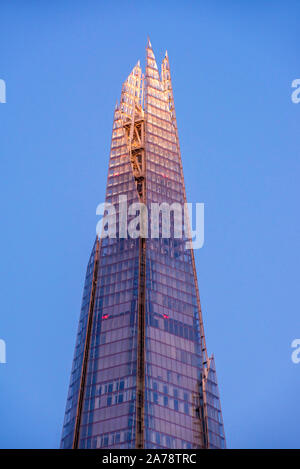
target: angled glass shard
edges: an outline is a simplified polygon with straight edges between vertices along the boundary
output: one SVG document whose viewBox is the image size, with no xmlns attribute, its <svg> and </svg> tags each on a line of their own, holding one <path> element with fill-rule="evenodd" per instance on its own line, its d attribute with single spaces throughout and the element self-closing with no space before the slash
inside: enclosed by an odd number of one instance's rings
<svg viewBox="0 0 300 469">
<path fill-rule="evenodd" d="M 183 222 L 175 208 L 186 203 L 186 198 L 168 54 L 166 53 L 159 73 L 149 38 L 146 48 L 146 69 L 144 77 L 139 61 L 122 86 L 120 104 L 115 107 L 106 195 L 106 202 L 116 206 L 116 238 L 97 236 L 88 265 L 61 442 L 62 448 L 226 448 L 225 438 L 214 359 L 207 354 L 193 249 L 185 249 L 185 244 L 190 238 L 189 232 L 180 238 L 175 235 L 175 222 L 183 227 Z M 151 226 L 153 204 L 169 204 L 171 224 L 169 237 L 161 237 L 162 219 L 158 219 L 159 236 L 150 238 L 141 229 L 144 222 Z M 123 211 L 120 196 L 126 196 L 127 205 L 141 203 L 146 207 L 140 219 L 139 234 L 135 237 L 128 236 L 127 229 L 135 223 L 137 213 Z"/>
</svg>

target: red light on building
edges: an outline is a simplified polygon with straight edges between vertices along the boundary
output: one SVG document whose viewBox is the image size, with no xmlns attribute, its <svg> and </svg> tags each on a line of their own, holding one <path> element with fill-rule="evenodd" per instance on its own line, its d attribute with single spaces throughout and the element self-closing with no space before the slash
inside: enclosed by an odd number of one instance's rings
<svg viewBox="0 0 300 469">
<path fill-rule="evenodd" d="M 163 314 L 163 316 L 166 320 L 167 319 L 170 317 L 166 314 Z"/>
<path fill-rule="evenodd" d="M 103 319 L 107 319 L 109 316 L 110 315 L 106 314 L 102 316 Z"/>
</svg>

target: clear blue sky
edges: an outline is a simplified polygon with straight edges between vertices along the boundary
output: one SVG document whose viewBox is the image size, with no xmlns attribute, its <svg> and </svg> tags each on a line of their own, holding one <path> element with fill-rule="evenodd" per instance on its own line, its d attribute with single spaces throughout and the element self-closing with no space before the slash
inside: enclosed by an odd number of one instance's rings
<svg viewBox="0 0 300 469">
<path fill-rule="evenodd" d="M 95 235 L 96 207 L 104 198 L 114 104 L 121 92 L 121 84 L 139 58 L 144 62 L 146 39 L 149 35 L 159 63 L 167 47 L 171 63 L 185 177 L 189 202 L 205 202 L 205 245 L 195 254 L 209 351 L 215 353 L 228 447 L 299 447 L 299 400 L 300 366 L 291 362 L 291 341 L 300 336 L 299 305 L 299 136 L 300 106 L 290 100 L 292 79 L 300 78 L 299 45 L 299 24 L 300 4 L 296 1 L 113 1 L 1 1 L 0 7 L 0 77 L 7 82 L 7 104 L 0 104 L 1 204 L 1 308 L 0 337 L 7 343 L 7 365 L 0 364 L 0 448 L 56 448 L 59 443 L 80 307 L 86 265 Z"/>
</svg>

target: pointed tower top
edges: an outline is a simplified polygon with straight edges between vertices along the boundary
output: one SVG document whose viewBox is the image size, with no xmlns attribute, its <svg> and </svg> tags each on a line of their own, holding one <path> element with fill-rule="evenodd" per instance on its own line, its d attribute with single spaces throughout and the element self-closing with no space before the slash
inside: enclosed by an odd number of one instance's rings
<svg viewBox="0 0 300 469">
<path fill-rule="evenodd" d="M 164 58 L 162 62 L 162 69 L 164 69 L 164 68 L 169 70 L 169 59 L 167 50 L 166 50 Z"/>
<path fill-rule="evenodd" d="M 152 49 L 152 44 L 151 44 L 149 36 L 147 38 L 147 47 Z"/>
</svg>

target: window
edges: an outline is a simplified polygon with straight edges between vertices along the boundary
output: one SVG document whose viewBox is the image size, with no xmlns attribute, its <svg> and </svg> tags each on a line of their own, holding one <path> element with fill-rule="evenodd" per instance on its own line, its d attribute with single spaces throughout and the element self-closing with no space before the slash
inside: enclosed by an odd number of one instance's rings
<svg viewBox="0 0 300 469">
<path fill-rule="evenodd" d="M 189 406 L 188 402 L 189 398 L 188 393 L 184 393 L 184 412 L 187 414 L 189 414 Z"/>
</svg>

